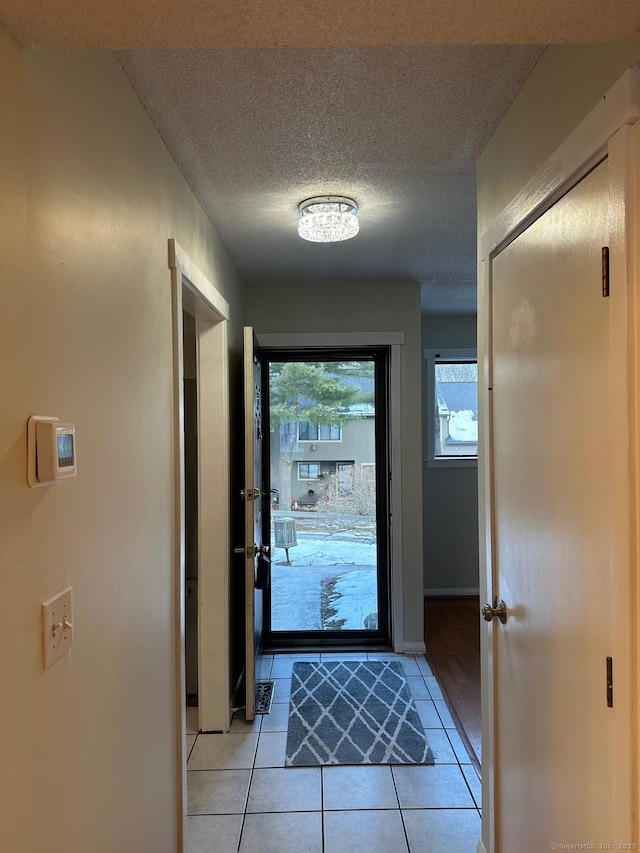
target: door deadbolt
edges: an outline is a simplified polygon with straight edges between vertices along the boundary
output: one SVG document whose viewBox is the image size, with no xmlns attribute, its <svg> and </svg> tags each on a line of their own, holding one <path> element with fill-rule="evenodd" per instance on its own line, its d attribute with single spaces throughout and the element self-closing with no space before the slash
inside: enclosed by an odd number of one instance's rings
<svg viewBox="0 0 640 853">
<path fill-rule="evenodd" d="M 482 607 L 481 611 L 483 618 L 486 622 L 491 622 L 496 616 L 502 624 L 506 624 L 507 620 L 506 603 L 501 598 L 499 601 L 495 598 L 493 607 L 489 602 Z"/>
<path fill-rule="evenodd" d="M 258 555 L 268 556 L 270 551 L 269 545 L 253 545 L 255 546 L 239 547 L 233 549 L 234 554 L 243 554 L 249 558 L 253 558 Z"/>
</svg>

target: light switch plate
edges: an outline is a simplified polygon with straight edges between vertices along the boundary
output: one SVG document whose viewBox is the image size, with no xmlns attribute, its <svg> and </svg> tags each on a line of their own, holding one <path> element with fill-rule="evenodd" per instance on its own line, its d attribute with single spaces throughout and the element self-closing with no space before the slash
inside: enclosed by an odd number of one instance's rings
<svg viewBox="0 0 640 853">
<path fill-rule="evenodd" d="M 72 588 L 69 587 L 42 604 L 42 661 L 43 669 L 47 668 L 62 656 L 67 653 L 72 643 L 73 637 Z"/>
</svg>

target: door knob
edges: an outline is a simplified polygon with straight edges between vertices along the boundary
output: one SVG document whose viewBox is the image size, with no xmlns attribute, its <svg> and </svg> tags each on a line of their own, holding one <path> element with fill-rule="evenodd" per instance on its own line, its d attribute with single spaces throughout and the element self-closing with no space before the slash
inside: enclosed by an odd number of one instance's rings
<svg viewBox="0 0 640 853">
<path fill-rule="evenodd" d="M 495 598 L 493 607 L 489 602 L 483 606 L 481 610 L 482 615 L 485 621 L 491 622 L 496 616 L 502 624 L 506 624 L 507 620 L 506 603 L 501 598 L 499 601 Z"/>
</svg>

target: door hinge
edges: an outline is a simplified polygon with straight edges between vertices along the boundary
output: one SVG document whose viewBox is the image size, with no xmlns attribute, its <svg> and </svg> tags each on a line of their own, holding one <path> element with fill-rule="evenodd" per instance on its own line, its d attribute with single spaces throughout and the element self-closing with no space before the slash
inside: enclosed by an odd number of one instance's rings
<svg viewBox="0 0 640 853">
<path fill-rule="evenodd" d="M 609 259 L 609 247 L 602 247 L 602 297 L 608 297 L 610 292 Z"/>
<path fill-rule="evenodd" d="M 613 661 L 612 657 L 606 657 L 606 680 L 607 702 L 607 707 L 613 707 Z"/>
</svg>

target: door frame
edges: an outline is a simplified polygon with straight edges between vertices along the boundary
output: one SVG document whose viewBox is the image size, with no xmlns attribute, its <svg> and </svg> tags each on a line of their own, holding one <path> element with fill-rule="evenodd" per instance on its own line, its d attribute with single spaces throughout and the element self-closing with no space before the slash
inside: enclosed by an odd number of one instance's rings
<svg viewBox="0 0 640 853">
<path fill-rule="evenodd" d="M 389 602 L 391 621 L 391 642 L 395 653 L 422 654 L 425 650 L 424 643 L 406 643 L 404 637 L 403 564 L 402 535 L 402 453 L 401 388 L 402 376 L 401 369 L 402 351 L 405 341 L 404 332 L 383 332 L 267 333 L 255 333 L 259 345 L 267 349 L 313 349 L 330 348 L 343 349 L 363 347 L 388 347 L 390 351 L 389 360 L 389 464 L 391 475 L 389 495 L 389 551 L 390 555 Z"/>
<path fill-rule="evenodd" d="M 610 243 L 611 291 L 623 296 L 611 302 L 611 324 L 619 333 L 611 337 L 612 388 L 613 406 L 628 430 L 612 460 L 612 476 L 619 482 L 628 482 L 628 489 L 611 510 L 614 521 L 615 564 L 630 569 L 619 573 L 612 593 L 616 628 L 612 653 L 618 664 L 616 674 L 616 702 L 623 710 L 623 728 L 627 736 L 615 748 L 627 753 L 630 742 L 639 750 L 637 733 L 640 726 L 638 684 L 634 678 L 640 653 L 640 639 L 637 619 L 639 570 L 636 495 L 640 472 L 640 456 L 638 452 L 640 384 L 638 337 L 640 333 L 640 301 L 637 297 L 640 281 L 640 218 L 637 201 L 640 197 L 640 67 L 630 68 L 479 238 L 478 273 L 478 374 L 480 447 L 478 463 L 481 601 L 493 602 L 496 574 L 493 562 L 494 545 L 492 435 L 490 393 L 492 378 L 490 373 L 492 297 L 492 259 L 603 160 L 608 159 L 616 218 Z M 493 664 L 499 627 L 493 621 L 481 632 L 483 793 L 482 836 L 477 853 L 507 853 L 496 848 L 496 832 L 500 805 L 496 796 L 496 753 L 499 748 L 495 728 L 495 684 Z M 637 768 L 632 778 L 621 782 L 633 795 L 638 793 Z"/>
<path fill-rule="evenodd" d="M 171 282 L 174 408 L 173 426 L 174 506 L 174 602 L 177 806 L 178 851 L 186 850 L 186 778 L 185 609 L 185 509 L 183 351 L 183 310 L 195 317 L 198 418 L 198 630 L 199 731 L 228 731 L 230 724 L 229 624 L 230 550 L 230 470 L 228 328 L 229 304 L 174 239 L 169 239 L 168 247 Z"/>
<path fill-rule="evenodd" d="M 269 617 L 264 624 L 265 647 L 269 649 L 290 649 L 311 647 L 316 640 L 329 648 L 366 646 L 384 648 L 392 644 L 392 620 L 390 586 L 390 532 L 391 528 L 390 493 L 391 456 L 390 449 L 390 347 L 358 347 L 353 344 L 347 347 L 298 348 L 292 347 L 277 348 L 261 346 L 263 404 L 269 418 L 271 404 L 269 382 L 270 364 L 285 362 L 368 361 L 375 365 L 375 380 L 374 384 L 376 399 L 374 423 L 375 437 L 376 492 L 376 581 L 378 613 L 383 612 L 385 617 L 384 627 L 373 630 L 303 630 L 273 631 L 271 621 L 272 609 L 271 586 L 265 593 L 265 611 Z M 265 431 L 268 452 L 263 452 L 263 481 L 270 494 L 271 480 L 271 441 L 269 431 Z M 271 509 L 268 503 L 263 522 L 263 542 L 270 535 Z M 278 635 L 280 642 L 276 644 L 274 634 Z M 378 402 L 382 396 L 384 401 L 382 406 Z"/>
</svg>

